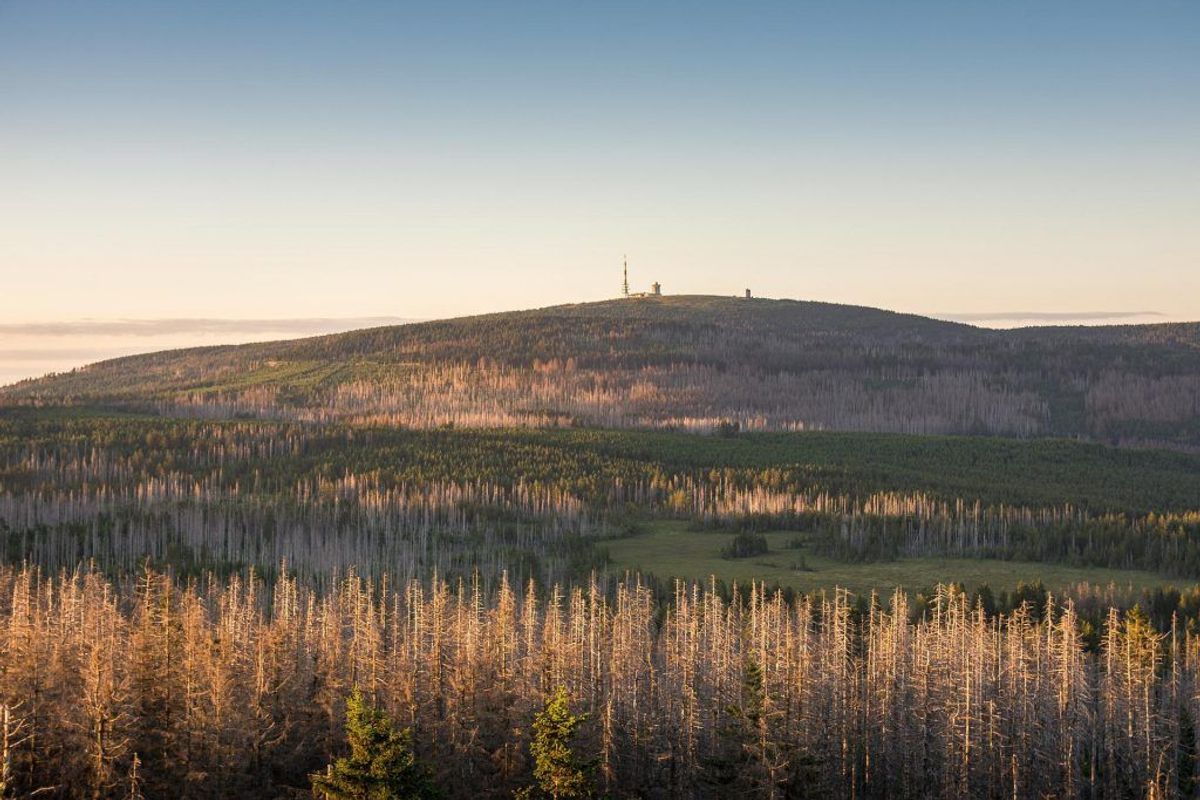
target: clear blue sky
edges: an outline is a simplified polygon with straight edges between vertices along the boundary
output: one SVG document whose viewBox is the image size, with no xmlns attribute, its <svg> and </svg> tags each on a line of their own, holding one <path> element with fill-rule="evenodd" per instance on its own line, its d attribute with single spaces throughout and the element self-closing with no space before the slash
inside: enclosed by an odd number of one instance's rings
<svg viewBox="0 0 1200 800">
<path fill-rule="evenodd" d="M 292 2 L 0 2 L 0 317 L 10 322 L 101 317 L 288 317 L 382 315 L 425 318 L 608 297 L 617 291 L 624 252 L 638 286 L 660 279 L 668 292 L 759 293 L 930 312 L 1155 310 L 1174 318 L 1200 318 L 1200 2 L 445 3 Z"/>
</svg>

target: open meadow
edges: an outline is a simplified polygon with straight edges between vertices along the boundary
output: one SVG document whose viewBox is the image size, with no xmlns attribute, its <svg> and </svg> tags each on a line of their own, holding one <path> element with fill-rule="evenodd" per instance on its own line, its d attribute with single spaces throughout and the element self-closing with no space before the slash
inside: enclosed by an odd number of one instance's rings
<svg viewBox="0 0 1200 800">
<path fill-rule="evenodd" d="M 728 532 L 692 530 L 686 521 L 658 521 L 645 523 L 636 534 L 600 542 L 609 557 L 608 570 L 618 574 L 625 572 L 703 583 L 712 576 L 728 584 L 764 583 L 805 593 L 831 592 L 840 587 L 862 596 L 874 593 L 886 598 L 896 589 L 930 594 L 938 584 L 961 583 L 969 593 L 986 585 L 996 592 L 1016 590 L 1018 584 L 1040 583 L 1055 594 L 1069 594 L 1070 588 L 1084 584 L 1103 590 L 1137 594 L 1149 589 L 1191 585 L 1189 581 L 1147 571 L 980 558 L 904 557 L 889 561 L 848 562 L 813 553 L 805 534 L 791 531 L 764 531 L 769 551 L 763 554 L 732 559 L 721 555 L 736 535 Z"/>
</svg>

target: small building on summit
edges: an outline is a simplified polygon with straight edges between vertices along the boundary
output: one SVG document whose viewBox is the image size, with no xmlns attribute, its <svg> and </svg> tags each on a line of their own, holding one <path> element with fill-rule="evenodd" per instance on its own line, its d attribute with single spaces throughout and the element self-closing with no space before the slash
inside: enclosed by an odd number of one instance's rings
<svg viewBox="0 0 1200 800">
<path fill-rule="evenodd" d="M 627 293 L 625 297 L 635 298 L 658 297 L 662 297 L 661 284 L 655 281 L 651 286 L 651 291 L 647 292 L 639 292 Z"/>
<path fill-rule="evenodd" d="M 624 277 L 622 291 L 623 296 L 627 298 L 658 297 L 662 295 L 661 284 L 657 281 L 651 284 L 651 291 L 647 292 L 630 292 L 629 287 L 627 259 L 624 264 L 624 268 L 623 273 Z"/>
</svg>

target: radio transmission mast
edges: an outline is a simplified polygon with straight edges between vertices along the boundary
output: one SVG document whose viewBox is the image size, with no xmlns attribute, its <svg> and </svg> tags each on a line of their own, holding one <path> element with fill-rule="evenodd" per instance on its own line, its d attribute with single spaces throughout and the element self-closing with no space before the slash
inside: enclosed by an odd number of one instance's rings
<svg viewBox="0 0 1200 800">
<path fill-rule="evenodd" d="M 623 296 L 628 298 L 629 294 L 628 272 L 627 263 L 627 257 L 623 255 Z"/>
</svg>

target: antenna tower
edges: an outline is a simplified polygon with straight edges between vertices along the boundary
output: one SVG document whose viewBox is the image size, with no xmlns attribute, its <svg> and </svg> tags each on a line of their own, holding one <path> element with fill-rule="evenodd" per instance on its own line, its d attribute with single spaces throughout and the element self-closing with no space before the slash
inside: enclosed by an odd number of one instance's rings
<svg viewBox="0 0 1200 800">
<path fill-rule="evenodd" d="M 623 283 L 623 296 L 628 298 L 629 294 L 628 271 L 627 264 L 627 257 L 623 257 L 623 274 L 624 278 Z"/>
</svg>

